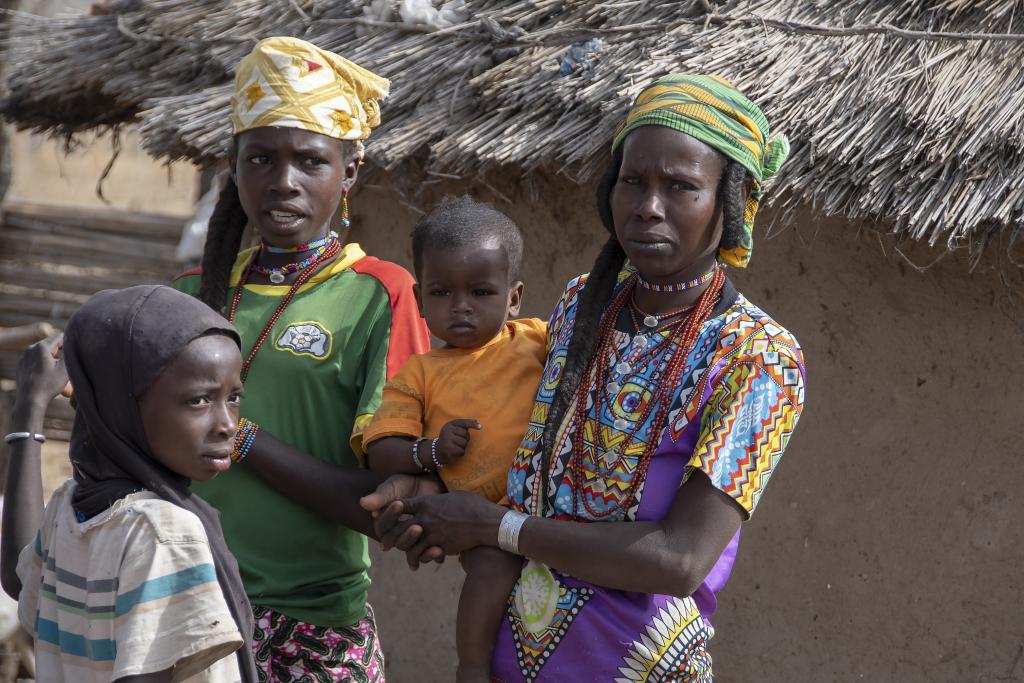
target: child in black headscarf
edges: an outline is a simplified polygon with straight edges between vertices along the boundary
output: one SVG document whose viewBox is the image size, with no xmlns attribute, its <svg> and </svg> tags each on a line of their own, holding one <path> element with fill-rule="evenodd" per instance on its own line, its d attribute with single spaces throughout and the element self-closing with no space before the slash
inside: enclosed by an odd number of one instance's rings
<svg viewBox="0 0 1024 683">
<path fill-rule="evenodd" d="M 18 599 L 20 620 L 35 638 L 39 681 L 200 681 L 212 683 L 256 680 L 251 652 L 252 616 L 234 559 L 226 545 L 215 510 L 188 491 L 191 479 L 209 479 L 228 468 L 237 428 L 241 361 L 238 334 L 227 321 L 193 298 L 166 287 L 144 286 L 101 292 L 89 300 L 69 321 L 60 354 L 60 340 L 53 337 L 29 349 L 18 368 L 18 396 L 12 426 L 19 430 L 6 437 L 12 452 L 3 525 L 2 574 L 4 590 Z M 42 412 L 64 383 L 63 365 L 74 389 L 76 413 L 70 449 L 75 478 L 58 489 L 42 512 L 39 464 Z"/>
</svg>

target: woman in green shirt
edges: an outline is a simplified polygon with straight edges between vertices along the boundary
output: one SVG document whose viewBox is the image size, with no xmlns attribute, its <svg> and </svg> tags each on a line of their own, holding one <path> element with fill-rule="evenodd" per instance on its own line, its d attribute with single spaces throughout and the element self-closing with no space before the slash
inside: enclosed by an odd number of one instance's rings
<svg viewBox="0 0 1024 683">
<path fill-rule="evenodd" d="M 389 82 L 334 54 L 295 38 L 269 38 L 259 43 L 237 67 L 231 119 L 235 131 L 229 155 L 231 174 L 212 218 L 202 267 L 179 276 L 174 287 L 198 297 L 227 315 L 242 336 L 245 387 L 240 434 L 233 457 L 246 463 L 193 490 L 219 509 L 226 539 L 237 560 L 256 618 L 254 645 L 261 680 L 383 680 L 383 665 L 372 613 L 366 602 L 368 557 L 366 534 L 373 534 L 371 519 L 357 501 L 379 484 L 379 478 L 362 468 L 361 431 L 378 405 L 383 385 L 408 356 L 428 349 L 428 334 L 415 304 L 410 273 L 396 265 L 365 255 L 357 244 L 343 245 L 329 225 L 339 204 L 342 208 L 340 233 L 348 227 L 348 193 L 355 183 L 362 158 L 362 142 L 379 122 L 378 100 L 387 94 Z M 260 234 L 262 245 L 238 253 L 247 222 Z M 327 504 L 333 512 L 329 521 L 309 510 Z M 301 505 L 270 487 L 267 481 L 302 500 Z"/>
</svg>

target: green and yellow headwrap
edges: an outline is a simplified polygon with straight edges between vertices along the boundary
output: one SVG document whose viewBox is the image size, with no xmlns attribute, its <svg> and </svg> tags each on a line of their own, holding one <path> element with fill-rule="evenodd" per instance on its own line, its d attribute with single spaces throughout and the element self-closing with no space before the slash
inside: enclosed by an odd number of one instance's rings
<svg viewBox="0 0 1024 683">
<path fill-rule="evenodd" d="M 249 54 L 239 62 L 236 72 L 231 118 L 235 134 L 255 128 L 277 126 L 300 128 L 343 140 L 366 140 L 373 128 L 380 124 L 380 110 L 377 100 L 387 96 L 389 89 L 389 81 L 331 52 L 321 49 L 309 42 L 292 37 L 272 37 L 260 41 Z"/>
<path fill-rule="evenodd" d="M 641 92 L 614 136 L 612 146 L 613 152 L 631 131 L 646 125 L 666 126 L 697 138 L 743 166 L 754 178 L 752 191 L 744 212 L 744 235 L 736 248 L 720 250 L 720 258 L 727 264 L 742 268 L 748 264 L 753 244 L 752 235 L 754 221 L 762 195 L 763 182 L 777 173 L 789 154 L 789 142 L 783 134 L 771 136 L 769 124 L 762 111 L 729 82 L 716 76 L 681 74 L 670 74 L 657 80 Z"/>
</svg>

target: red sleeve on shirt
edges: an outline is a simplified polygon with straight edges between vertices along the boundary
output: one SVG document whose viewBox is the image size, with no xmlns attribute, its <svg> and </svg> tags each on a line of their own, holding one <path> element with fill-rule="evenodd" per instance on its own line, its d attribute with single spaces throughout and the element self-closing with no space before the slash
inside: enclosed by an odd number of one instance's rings
<svg viewBox="0 0 1024 683">
<path fill-rule="evenodd" d="M 187 270 L 180 274 L 175 277 L 171 282 L 176 282 L 186 277 L 197 275 L 201 275 L 202 271 L 202 266 L 198 266 L 191 269 Z"/>
<path fill-rule="evenodd" d="M 373 277 L 381 283 L 389 295 L 392 312 L 386 375 L 389 381 L 410 356 L 427 352 L 430 348 L 429 332 L 419 310 L 413 291 L 414 280 L 410 273 L 399 265 L 370 256 L 365 256 L 350 267 L 353 271 Z"/>
</svg>

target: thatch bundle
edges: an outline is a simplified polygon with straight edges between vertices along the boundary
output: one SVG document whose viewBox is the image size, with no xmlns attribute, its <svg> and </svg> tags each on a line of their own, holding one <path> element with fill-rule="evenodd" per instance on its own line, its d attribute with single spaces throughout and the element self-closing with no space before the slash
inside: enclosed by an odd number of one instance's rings
<svg viewBox="0 0 1024 683">
<path fill-rule="evenodd" d="M 773 191 L 789 207 L 808 202 L 828 214 L 883 223 L 903 236 L 980 250 L 998 234 L 1017 240 L 1024 218 L 1024 32 L 1024 0 L 682 0 L 677 2 L 572 0 L 467 0 L 468 20 L 444 30 L 363 19 L 362 2 L 337 0 L 118 0 L 108 16 L 49 19 L 19 16 L 12 22 L 10 90 L 2 109 L 19 126 L 68 133 L 140 119 L 145 145 L 155 157 L 207 163 L 222 155 L 230 132 L 226 115 L 232 66 L 260 36 L 294 34 L 336 51 L 392 79 L 395 87 L 384 109 L 385 122 L 368 147 L 371 160 L 389 170 L 416 155 L 437 170 L 466 176 L 502 165 L 554 170 L 579 181 L 589 178 L 604 161 L 611 131 L 638 90 L 656 76 L 675 70 L 713 72 L 729 78 L 763 106 L 777 129 L 788 132 L 794 150 Z M 603 40 L 590 75 L 560 75 L 559 60 L 574 42 L 595 37 Z"/>
</svg>

